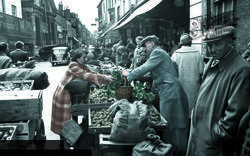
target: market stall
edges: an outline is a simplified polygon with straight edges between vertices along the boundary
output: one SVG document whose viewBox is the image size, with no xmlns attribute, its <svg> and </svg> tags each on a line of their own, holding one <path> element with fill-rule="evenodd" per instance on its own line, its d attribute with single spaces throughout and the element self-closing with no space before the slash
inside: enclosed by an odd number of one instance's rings
<svg viewBox="0 0 250 156">
<path fill-rule="evenodd" d="M 34 81 L 32 80 L 21 80 L 19 81 L 4 81 L 0 82 L 0 137 L 1 141 L 0 145 L 0 149 L 9 149 L 20 146 L 27 146 L 32 143 L 33 140 L 36 145 L 36 149 L 37 148 L 41 149 L 46 140 L 44 127 L 44 123 L 42 117 L 43 102 L 42 97 L 42 90 L 32 90 Z M 40 140 L 36 142 L 35 140 Z"/>
<path fill-rule="evenodd" d="M 131 84 L 125 81 L 124 80 L 120 73 L 121 70 L 115 66 L 112 66 L 113 68 L 111 72 L 112 76 L 118 80 L 114 83 L 110 83 L 99 88 L 95 88 L 90 91 L 88 95 L 87 99 L 75 100 L 78 103 L 72 103 L 71 108 L 71 112 L 72 116 L 78 124 L 82 124 L 78 120 L 80 115 L 87 123 L 86 127 L 83 129 L 88 131 L 89 135 L 93 136 L 93 145 L 91 146 L 86 145 L 86 138 L 80 137 L 77 144 L 73 147 L 67 146 L 66 149 L 74 148 L 77 149 L 92 149 L 92 155 L 100 155 L 100 146 L 104 144 L 109 145 L 134 145 L 134 143 L 128 143 L 110 142 L 107 138 L 111 132 L 112 124 L 112 119 L 108 112 L 109 107 L 117 101 L 124 98 L 129 100 L 131 102 L 143 100 L 148 106 L 150 114 L 150 119 L 152 123 L 152 128 L 157 131 L 161 131 L 168 128 L 168 124 L 166 120 L 162 116 L 154 106 L 155 99 L 155 95 L 151 92 L 148 91 L 148 87 L 146 82 L 142 82 L 136 81 Z M 103 71 L 107 68 L 102 65 L 99 69 Z M 123 89 L 119 95 L 119 89 Z M 77 97 L 76 95 L 72 97 Z M 81 144 L 80 142 L 85 142 Z"/>
</svg>

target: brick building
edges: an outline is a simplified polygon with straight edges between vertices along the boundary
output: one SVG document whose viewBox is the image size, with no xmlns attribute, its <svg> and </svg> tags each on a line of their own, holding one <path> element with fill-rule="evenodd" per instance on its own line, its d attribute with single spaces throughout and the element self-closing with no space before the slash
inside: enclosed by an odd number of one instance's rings
<svg viewBox="0 0 250 156">
<path fill-rule="evenodd" d="M 250 8 L 250 1 L 248 0 L 237 0 L 236 7 L 235 15 L 236 17 L 236 24 L 237 22 L 236 29 L 236 38 L 237 36 L 236 45 L 238 49 L 239 49 L 241 53 L 245 51 L 247 47 L 247 45 L 250 41 Z"/>
<path fill-rule="evenodd" d="M 250 11 L 249 9 L 250 5 L 250 1 L 248 0 L 203 0 L 202 3 L 202 17 L 203 19 L 202 24 L 203 32 L 208 29 L 217 25 L 226 25 L 224 26 L 230 25 L 235 27 L 236 29 L 236 36 L 235 45 L 238 50 L 242 53 L 247 49 L 247 45 L 250 41 L 250 26 L 249 28 L 250 22 Z"/>
</svg>

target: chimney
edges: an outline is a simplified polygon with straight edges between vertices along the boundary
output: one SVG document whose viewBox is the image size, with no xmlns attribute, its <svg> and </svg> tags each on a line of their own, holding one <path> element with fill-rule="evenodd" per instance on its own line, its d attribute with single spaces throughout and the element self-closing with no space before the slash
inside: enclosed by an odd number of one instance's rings
<svg viewBox="0 0 250 156">
<path fill-rule="evenodd" d="M 60 15 L 63 15 L 63 7 L 62 0 L 59 4 L 59 8 L 58 6 L 59 9 L 58 10 Z"/>
</svg>

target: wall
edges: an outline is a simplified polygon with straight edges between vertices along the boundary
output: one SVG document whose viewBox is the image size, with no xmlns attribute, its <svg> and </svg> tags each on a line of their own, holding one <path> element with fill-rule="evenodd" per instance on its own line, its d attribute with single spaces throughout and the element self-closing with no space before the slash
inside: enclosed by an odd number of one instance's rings
<svg viewBox="0 0 250 156">
<path fill-rule="evenodd" d="M 202 40 L 201 42 L 202 34 L 202 1 L 200 0 L 190 0 L 190 34 L 193 38 L 193 42 L 192 46 L 199 50 L 201 53 L 202 45 Z"/>
<path fill-rule="evenodd" d="M 17 17 L 22 18 L 21 0 L 5 0 L 5 6 L 6 12 L 4 13 L 11 15 L 12 15 L 12 7 L 10 6 L 15 5 L 16 6 L 17 12 Z"/>
<path fill-rule="evenodd" d="M 236 45 L 237 49 L 242 53 L 243 52 L 247 49 L 247 46 L 250 41 L 250 17 L 250 1 L 248 0 L 237 0 L 236 16 L 237 20 L 236 31 L 236 38 L 237 36 Z"/>
</svg>

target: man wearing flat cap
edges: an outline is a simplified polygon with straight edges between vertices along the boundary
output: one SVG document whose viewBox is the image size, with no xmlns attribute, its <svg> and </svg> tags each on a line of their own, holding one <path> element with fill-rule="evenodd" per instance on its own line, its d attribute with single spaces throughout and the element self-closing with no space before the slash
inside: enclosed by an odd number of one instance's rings
<svg viewBox="0 0 250 156">
<path fill-rule="evenodd" d="M 135 80 L 140 77 L 149 72 L 150 72 L 153 80 L 154 85 L 159 89 L 160 105 L 160 112 L 167 121 L 168 121 L 169 129 L 164 131 L 163 138 L 164 141 L 173 145 L 173 153 L 180 155 L 185 155 L 187 144 L 188 138 L 188 98 L 178 77 L 178 72 L 173 63 L 170 57 L 167 52 L 160 48 L 159 43 L 159 39 L 154 35 L 150 35 L 152 36 L 148 36 L 141 41 L 141 45 L 145 48 L 150 58 L 141 66 L 136 68 L 132 72 L 123 71 L 123 75 L 127 77 L 129 81 Z"/>
<path fill-rule="evenodd" d="M 224 26 L 219 26 L 208 31 L 202 41 L 207 44 L 207 50 L 211 58 L 206 65 L 204 70 L 202 83 L 199 92 L 197 100 L 193 110 L 193 113 L 191 117 L 191 125 L 189 141 L 188 145 L 187 156 L 232 156 L 236 151 L 235 146 L 239 125 L 243 115 L 246 113 L 250 104 L 250 66 L 233 46 L 233 42 L 235 30 L 233 26 L 222 27 Z"/>
</svg>

